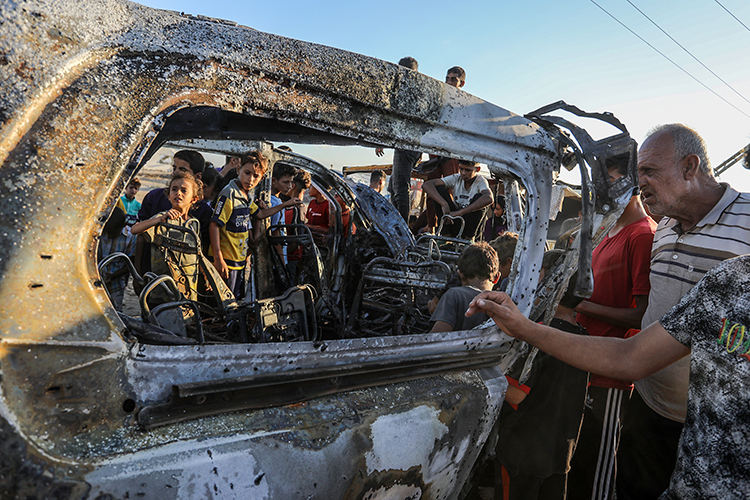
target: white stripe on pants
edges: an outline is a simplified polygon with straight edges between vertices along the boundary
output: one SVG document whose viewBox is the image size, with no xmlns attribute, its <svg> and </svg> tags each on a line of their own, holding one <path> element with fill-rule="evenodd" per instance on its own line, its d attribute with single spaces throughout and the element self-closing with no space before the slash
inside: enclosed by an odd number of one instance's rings
<svg viewBox="0 0 750 500">
<path fill-rule="evenodd" d="M 592 489 L 592 500 L 606 499 L 611 487 L 615 465 L 615 458 L 619 437 L 620 413 L 624 391 L 610 387 L 607 391 L 605 411 L 603 417 L 601 440 Z"/>
</svg>

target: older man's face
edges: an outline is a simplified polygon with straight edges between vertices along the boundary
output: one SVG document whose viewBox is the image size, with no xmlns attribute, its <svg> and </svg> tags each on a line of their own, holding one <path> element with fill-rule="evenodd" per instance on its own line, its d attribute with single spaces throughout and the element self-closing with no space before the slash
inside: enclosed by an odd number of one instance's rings
<svg viewBox="0 0 750 500">
<path fill-rule="evenodd" d="M 690 202 L 685 199 L 687 187 L 683 166 L 684 159 L 674 158 L 674 146 L 671 136 L 667 133 L 657 133 L 646 140 L 641 147 L 638 154 L 638 165 L 639 183 L 642 199 L 652 213 L 656 215 L 674 216 L 679 214 L 681 203 Z"/>
</svg>

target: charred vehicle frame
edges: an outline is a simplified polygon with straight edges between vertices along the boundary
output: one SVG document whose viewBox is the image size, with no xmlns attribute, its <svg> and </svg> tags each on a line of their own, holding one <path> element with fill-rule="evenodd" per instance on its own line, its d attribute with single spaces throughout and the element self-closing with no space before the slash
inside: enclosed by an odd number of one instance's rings
<svg viewBox="0 0 750 500">
<path fill-rule="evenodd" d="M 534 351 L 492 327 L 430 335 L 418 331 L 424 320 L 414 310 L 422 291 L 444 288 L 449 266 L 422 252 L 396 213 L 366 187 L 352 186 L 310 158 L 273 149 L 272 142 L 396 147 L 483 162 L 505 184 L 512 227 L 520 233 L 509 293 L 526 314 L 551 314 L 561 285 L 577 266 L 587 270 L 591 247 L 617 219 L 634 188 L 633 143 L 622 124 L 599 114 L 621 131 L 599 142 L 543 108 L 525 118 L 413 71 L 361 55 L 263 33 L 228 22 L 155 10 L 127 2 L 100 0 L 80 3 L 12 1 L 0 6 L 0 184 L 0 298 L 0 493 L 3 497 L 74 498 L 377 498 L 395 494 L 429 499 L 458 498 L 495 423 L 506 386 L 504 371 L 522 354 L 532 363 Z M 129 179 L 164 143 L 185 144 L 206 151 L 236 152 L 255 143 L 272 159 L 307 169 L 330 196 L 337 215 L 327 251 L 313 256 L 303 284 L 279 274 L 270 246 L 295 240 L 311 247 L 302 229 L 276 240 L 266 235 L 255 253 L 250 297 L 239 304 L 215 282 L 220 303 L 209 312 L 171 288 L 175 305 L 157 311 L 145 306 L 141 319 L 117 315 L 98 274 L 96 248 L 104 224 Z M 559 268 L 538 285 L 555 177 L 564 163 L 580 165 L 585 206 L 582 228 Z M 630 154 L 630 174 L 610 185 L 604 162 L 609 155 Z M 161 314 L 187 308 L 196 325 L 168 326 Z M 224 322 L 222 332 L 197 327 L 212 314 Z M 194 251 L 195 244 L 185 240 L 162 242 L 182 251 Z M 347 209 L 356 232 L 344 227 L 342 213 Z M 371 319 L 392 313 L 386 329 Z M 150 283 L 155 289 L 171 279 L 156 277 Z M 580 293 L 591 291 L 585 272 Z"/>
</svg>

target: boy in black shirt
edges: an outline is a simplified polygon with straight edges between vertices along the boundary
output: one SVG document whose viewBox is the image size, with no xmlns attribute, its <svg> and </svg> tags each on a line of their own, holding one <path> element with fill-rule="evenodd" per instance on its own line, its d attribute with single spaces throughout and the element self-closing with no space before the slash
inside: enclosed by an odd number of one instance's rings
<svg viewBox="0 0 750 500">
<path fill-rule="evenodd" d="M 566 497 L 567 475 L 571 458 L 575 450 L 582 418 L 589 376 L 587 372 L 575 368 L 547 354 L 540 351 L 534 360 L 528 380 L 520 385 L 515 377 L 519 377 L 525 358 L 519 360 L 508 375 L 509 386 L 500 416 L 496 454 L 496 463 L 501 465 L 501 472 L 496 465 L 495 474 L 501 473 L 504 500 L 536 499 L 562 499 Z M 554 328 L 576 334 L 587 335 L 586 329 L 576 323 L 573 308 L 583 299 L 573 296 L 576 278 L 574 274 L 550 324 Z M 562 254 L 560 250 L 546 251 L 542 266 L 542 277 Z"/>
</svg>

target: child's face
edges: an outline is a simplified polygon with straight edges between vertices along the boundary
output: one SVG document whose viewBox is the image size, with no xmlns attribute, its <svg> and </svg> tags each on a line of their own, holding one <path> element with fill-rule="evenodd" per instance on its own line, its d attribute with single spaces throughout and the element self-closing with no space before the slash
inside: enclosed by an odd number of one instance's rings
<svg viewBox="0 0 750 500">
<path fill-rule="evenodd" d="M 125 195 L 128 200 L 132 200 L 135 196 L 139 190 L 139 187 L 136 186 L 132 184 L 130 184 L 126 187 L 125 191 Z"/>
<path fill-rule="evenodd" d="M 183 213 L 187 213 L 196 200 L 195 191 L 195 187 L 191 181 L 183 178 L 184 179 L 176 179 L 170 184 L 169 191 L 169 199 L 173 208 L 178 210 Z"/>
<path fill-rule="evenodd" d="M 252 189 L 256 187 L 263 177 L 263 175 L 260 171 L 256 170 L 252 163 L 245 163 L 240 168 L 238 172 L 238 183 L 244 192 L 249 193 Z"/>
<path fill-rule="evenodd" d="M 278 179 L 272 177 L 272 189 L 287 196 L 294 186 L 293 175 L 285 175 Z"/>
</svg>

